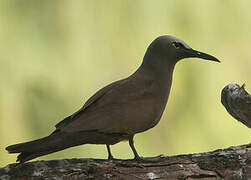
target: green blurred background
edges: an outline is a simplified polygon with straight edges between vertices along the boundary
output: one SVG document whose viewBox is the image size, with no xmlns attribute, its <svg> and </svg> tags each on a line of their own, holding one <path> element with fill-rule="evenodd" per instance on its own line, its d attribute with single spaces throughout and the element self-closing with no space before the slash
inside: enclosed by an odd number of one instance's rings
<svg viewBox="0 0 251 180">
<path fill-rule="evenodd" d="M 137 150 L 141 156 L 153 156 L 161 154 L 171 155 L 209 151 L 234 145 L 249 143 L 251 139 L 251 131 L 243 125 L 234 120 L 226 111 L 219 101 L 222 88 L 229 83 L 247 83 L 247 90 L 251 91 L 250 62 L 251 26 L 250 11 L 251 1 L 221 0 L 200 1 L 160 0 L 151 1 L 147 0 L 112 0 L 108 1 L 94 0 L 56 0 L 52 1 L 48 0 L 39 1 L 29 0 L 0 0 L 0 147 L 0 167 L 15 161 L 17 155 L 10 155 L 3 149 L 8 145 L 46 136 L 54 130 L 54 125 L 65 117 L 79 109 L 88 98 L 99 89 L 111 82 L 128 76 L 136 70 L 141 63 L 142 58 L 149 43 L 159 35 L 170 34 L 182 39 L 194 48 L 214 55 L 221 60 L 221 64 L 191 59 L 178 63 L 175 70 L 172 89 L 166 110 L 159 124 L 151 130 L 137 135 L 135 139 Z M 53 159 L 88 157 L 95 158 L 107 158 L 106 146 L 98 145 L 83 145 L 39 158 L 44 160 Z M 123 142 L 112 146 L 113 155 L 118 158 L 132 158 L 132 154 L 128 144 Z"/>
</svg>

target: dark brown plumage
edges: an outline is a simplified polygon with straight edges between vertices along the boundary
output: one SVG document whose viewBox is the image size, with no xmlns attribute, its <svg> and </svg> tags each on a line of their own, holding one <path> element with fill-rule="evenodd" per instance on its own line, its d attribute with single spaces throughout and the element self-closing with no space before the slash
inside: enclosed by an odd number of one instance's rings
<svg viewBox="0 0 251 180">
<path fill-rule="evenodd" d="M 57 124 L 56 129 L 51 135 L 34 141 L 9 146 L 5 149 L 10 153 L 20 153 L 17 160 L 22 163 L 40 156 L 44 155 L 82 144 L 107 144 L 108 158 L 113 159 L 109 146 L 117 143 L 123 140 L 129 140 L 129 144 L 133 151 L 136 160 L 142 160 L 137 153 L 133 143 L 133 138 L 135 134 L 145 131 L 155 126 L 159 121 L 165 108 L 168 98 L 172 82 L 172 76 L 174 67 L 177 62 L 182 59 L 192 57 L 196 57 L 219 62 L 219 60 L 212 56 L 201 52 L 196 51 L 191 48 L 183 41 L 172 36 L 160 36 L 152 42 L 148 48 L 144 57 L 143 62 L 136 72 L 127 78 L 114 82 L 100 90 L 89 99 L 80 110 Z"/>
</svg>

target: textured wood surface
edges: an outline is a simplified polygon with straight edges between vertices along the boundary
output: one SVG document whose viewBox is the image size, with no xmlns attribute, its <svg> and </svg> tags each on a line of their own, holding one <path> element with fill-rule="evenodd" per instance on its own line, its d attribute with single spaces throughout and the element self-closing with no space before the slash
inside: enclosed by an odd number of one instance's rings
<svg viewBox="0 0 251 180">
<path fill-rule="evenodd" d="M 251 175 L 251 144 L 235 147 L 231 147 L 227 149 L 204 153 L 164 157 L 163 161 L 155 163 L 140 163 L 130 160 L 123 160 L 111 161 L 95 159 L 70 159 L 46 161 L 36 161 L 20 165 L 12 164 L 9 165 L 0 169 L 0 179 L 21 179 L 25 180 L 34 179 L 70 179 L 74 180 L 79 179 L 124 179 L 128 180 L 139 179 L 161 179 L 176 180 L 174 179 L 185 180 L 197 179 L 210 180 L 222 179 L 229 180 L 241 180 L 250 179 Z"/>
<path fill-rule="evenodd" d="M 251 95 L 244 89 L 245 85 L 244 83 L 241 87 L 237 84 L 229 84 L 222 90 L 221 99 L 222 104 L 224 105 L 226 109 L 234 118 L 242 123 L 248 127 L 251 128 Z"/>
</svg>

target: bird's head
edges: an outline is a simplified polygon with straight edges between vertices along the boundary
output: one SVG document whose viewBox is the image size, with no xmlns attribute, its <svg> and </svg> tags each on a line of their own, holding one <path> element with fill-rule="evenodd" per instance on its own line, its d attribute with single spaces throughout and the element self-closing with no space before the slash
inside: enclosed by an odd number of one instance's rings
<svg viewBox="0 0 251 180">
<path fill-rule="evenodd" d="M 213 61 L 220 62 L 218 59 L 213 56 L 210 55 L 193 49 L 187 44 L 184 41 L 172 36 L 168 35 L 164 35 L 157 38 L 151 43 L 147 50 L 146 56 L 151 56 L 155 58 L 165 59 L 169 61 L 173 61 L 173 63 L 175 63 L 182 59 L 187 58 L 199 58 Z"/>
</svg>

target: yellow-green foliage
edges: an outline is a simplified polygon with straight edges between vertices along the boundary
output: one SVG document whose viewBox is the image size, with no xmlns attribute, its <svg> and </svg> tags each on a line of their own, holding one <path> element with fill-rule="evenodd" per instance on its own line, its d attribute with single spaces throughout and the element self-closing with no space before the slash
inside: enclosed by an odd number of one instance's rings
<svg viewBox="0 0 251 180">
<path fill-rule="evenodd" d="M 176 67 L 172 89 L 167 107 L 159 125 L 151 130 L 136 136 L 135 140 L 138 151 L 142 156 L 151 156 L 161 154 L 169 155 L 207 151 L 251 142 L 251 131 L 228 115 L 220 102 L 220 94 L 223 87 L 232 82 L 241 83 L 247 82 L 247 89 L 251 91 L 251 57 L 250 53 L 251 39 L 251 26 L 250 11 L 251 1 L 221 0 L 204 1 L 200 0 L 189 1 L 179 0 L 109 0 L 105 1 L 97 0 L 45 0 L 41 1 L 27 0 L 0 0 L 0 166 L 14 162 L 16 155 L 8 155 L 4 149 L 7 145 L 27 141 L 48 135 L 53 130 L 55 124 L 78 109 L 97 90 L 110 82 L 127 76 L 134 72 L 140 64 L 145 51 L 150 42 L 159 35 L 168 34 L 181 38 L 194 48 L 214 55 L 221 60 L 221 64 L 193 59 L 180 62 Z M 76 147 L 57 153 L 39 159 L 56 159 L 79 157 L 106 158 L 107 154 L 104 146 L 87 145 L 80 147 Z M 111 147 L 116 158 L 131 158 L 132 154 L 129 147 L 125 142 Z"/>
</svg>

